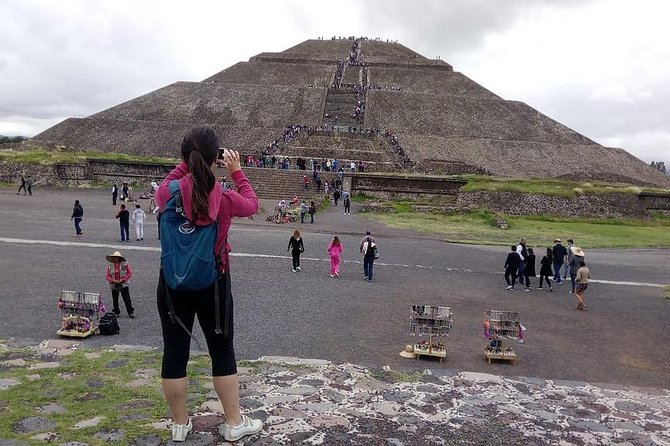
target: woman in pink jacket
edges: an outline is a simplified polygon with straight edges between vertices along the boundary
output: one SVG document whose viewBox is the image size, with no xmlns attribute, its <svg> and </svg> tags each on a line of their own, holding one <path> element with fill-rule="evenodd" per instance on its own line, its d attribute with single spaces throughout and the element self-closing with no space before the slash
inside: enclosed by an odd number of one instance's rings
<svg viewBox="0 0 670 446">
<path fill-rule="evenodd" d="M 339 276 L 339 272 L 340 256 L 343 251 L 343 247 L 337 235 L 333 239 L 328 246 L 328 252 L 330 256 L 330 277 L 334 277 Z"/>
<path fill-rule="evenodd" d="M 218 225 L 215 252 L 224 253 L 219 264 L 219 279 L 217 283 L 199 291 L 181 291 L 168 289 L 161 269 L 157 291 L 157 304 L 161 322 L 164 344 L 161 375 L 163 391 L 173 417 L 172 441 L 184 441 L 193 427 L 187 411 L 187 363 L 189 359 L 191 334 L 196 315 L 205 337 L 212 361 L 213 386 L 224 408 L 226 422 L 222 429 L 226 440 L 234 442 L 247 435 L 253 435 L 261 430 L 263 423 L 240 414 L 239 397 L 239 387 L 233 343 L 233 325 L 232 302 L 228 301 L 219 315 L 229 328 L 227 334 L 215 328 L 216 290 L 222 295 L 229 280 L 227 253 L 229 249 L 226 240 L 232 217 L 246 217 L 254 215 L 258 208 L 258 199 L 241 168 L 238 152 L 226 149 L 222 163 L 228 170 L 237 190 L 224 190 L 212 171 L 219 155 L 220 139 L 213 129 L 205 127 L 191 129 L 181 144 L 181 162 L 162 182 L 155 195 L 156 205 L 163 211 L 171 195 L 168 184 L 177 179 L 183 202 L 183 212 L 186 218 L 197 225 L 206 225 L 216 220 Z"/>
</svg>

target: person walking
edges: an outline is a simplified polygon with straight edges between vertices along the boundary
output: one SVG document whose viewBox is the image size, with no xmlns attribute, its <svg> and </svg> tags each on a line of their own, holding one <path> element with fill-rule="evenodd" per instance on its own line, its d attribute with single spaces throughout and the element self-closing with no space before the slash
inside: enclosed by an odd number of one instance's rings
<svg viewBox="0 0 670 446">
<path fill-rule="evenodd" d="M 314 215 L 316 212 L 316 205 L 314 201 L 311 201 L 310 204 L 308 211 L 308 212 L 310 216 L 310 223 L 314 224 Z"/>
<path fill-rule="evenodd" d="M 546 254 L 542 257 L 541 261 L 540 276 L 539 285 L 536 289 L 542 289 L 543 285 L 543 280 L 546 280 L 550 292 L 553 292 L 552 282 L 548 279 L 552 274 L 552 249 L 548 247 L 546 249 Z"/>
<path fill-rule="evenodd" d="M 335 277 L 339 276 L 340 255 L 343 251 L 343 247 L 340 241 L 338 236 L 334 236 L 332 241 L 328 245 L 327 251 L 330 257 L 330 277 Z"/>
<path fill-rule="evenodd" d="M 529 292 L 531 291 L 531 284 L 529 280 L 530 277 L 536 278 L 536 270 L 535 265 L 536 257 L 532 248 L 527 248 L 527 255 L 525 261 L 524 275 L 525 277 L 525 287 L 524 291 Z"/>
<path fill-rule="evenodd" d="M 568 239 L 567 242 L 567 248 L 566 246 L 567 254 L 567 261 L 563 264 L 562 271 L 562 280 L 567 280 L 567 278 L 570 272 L 570 265 L 573 255 L 571 249 L 574 245 L 574 240 L 572 239 Z M 573 287 L 573 293 L 574 291 L 574 285 Z"/>
<path fill-rule="evenodd" d="M 26 179 L 26 184 L 25 186 L 27 190 L 29 196 L 32 196 L 32 184 L 33 184 L 32 180 L 30 176 L 29 175 Z"/>
<path fill-rule="evenodd" d="M 309 209 L 309 207 L 306 203 L 305 200 L 302 200 L 299 207 L 300 215 L 300 220 L 301 224 L 304 223 L 304 219 Z"/>
<path fill-rule="evenodd" d="M 119 220 L 121 238 L 121 242 L 129 241 L 129 226 L 130 214 L 125 205 L 121 203 L 120 210 L 117 214 L 115 218 Z"/>
<path fill-rule="evenodd" d="M 113 206 L 116 206 L 118 194 L 118 187 L 116 183 L 114 183 L 111 190 L 112 202 Z"/>
<path fill-rule="evenodd" d="M 554 273 L 553 281 L 558 284 L 562 284 L 561 275 L 561 268 L 564 262 L 567 255 L 567 250 L 562 244 L 561 239 L 554 239 L 554 246 L 552 250 Z"/>
<path fill-rule="evenodd" d="M 123 299 L 126 310 L 130 318 L 134 318 L 134 310 L 130 296 L 128 283 L 133 274 L 132 270 L 129 264 L 119 251 L 115 251 L 113 254 L 105 256 L 109 263 L 106 269 L 106 279 L 109 284 L 111 290 L 114 314 L 118 317 L 121 313 L 119 305 L 119 292 Z"/>
<path fill-rule="evenodd" d="M 17 195 L 20 195 L 20 191 L 23 189 L 24 190 L 24 194 L 25 196 L 27 192 L 26 185 L 26 180 L 23 174 L 21 174 L 20 177 L 20 185 L 17 192 Z"/>
<path fill-rule="evenodd" d="M 136 232 L 136 240 L 138 241 L 143 240 L 143 234 L 144 236 L 143 230 L 144 222 L 146 218 L 146 213 L 141 208 L 141 204 L 136 204 L 136 208 L 132 214 L 132 219 L 134 223 Z"/>
<path fill-rule="evenodd" d="M 584 302 L 584 293 L 588 287 L 590 276 L 590 272 L 585 263 L 584 260 L 579 260 L 579 268 L 576 275 L 576 289 L 574 294 L 577 301 L 577 310 L 585 310 L 586 308 Z"/>
<path fill-rule="evenodd" d="M 570 293 L 575 293 L 576 287 L 576 280 L 577 272 L 579 268 L 579 262 L 584 260 L 585 253 L 580 247 L 572 246 L 570 250 L 569 272 L 572 286 Z"/>
<path fill-rule="evenodd" d="M 297 272 L 301 271 L 300 262 L 300 256 L 304 251 L 304 247 L 303 240 L 298 229 L 295 229 L 292 236 L 289 240 L 287 251 L 290 251 L 292 256 L 292 272 Z"/>
<path fill-rule="evenodd" d="M 81 205 L 79 200 L 75 200 L 73 209 L 71 217 L 71 221 L 74 220 L 74 225 L 77 237 L 83 234 L 82 230 L 80 226 L 81 222 L 83 219 L 84 210 L 82 205 Z"/>
<path fill-rule="evenodd" d="M 344 193 L 343 191 L 343 196 L 344 214 L 346 215 L 350 215 L 350 209 L 351 203 L 349 193 L 345 191 Z"/>
<path fill-rule="evenodd" d="M 222 165 L 227 168 L 237 190 L 230 189 L 225 191 L 216 180 L 211 168 L 216 162 L 221 144 L 219 137 L 213 129 L 206 127 L 199 127 L 191 130 L 185 137 L 181 145 L 181 162 L 161 183 L 155 197 L 157 206 L 163 210 L 171 196 L 169 185 L 174 180 L 178 180 L 185 214 L 189 220 L 200 225 L 217 224 L 217 236 L 212 251 L 222 253 L 217 266 L 219 273 L 217 283 L 201 290 L 187 291 L 169 290 L 161 269 L 157 291 L 157 304 L 161 322 L 164 347 L 161 374 L 163 392 L 173 418 L 172 440 L 178 442 L 185 441 L 193 426 L 188 414 L 187 403 L 187 368 L 191 338 L 190 334 L 196 315 L 205 337 L 212 362 L 213 387 L 221 402 L 226 421 L 221 430 L 225 439 L 232 442 L 261 431 L 263 423 L 240 413 L 239 386 L 233 340 L 233 303 L 230 294 L 230 273 L 227 238 L 232 218 L 253 216 L 259 208 L 258 199 L 241 167 L 239 152 L 224 148 Z M 228 330 L 217 330 L 216 321 L 223 317 Z M 163 250 L 169 249 L 169 237 L 160 237 Z M 222 311 L 217 303 L 222 295 L 226 296 Z M 178 317 L 184 326 L 174 324 Z M 172 313 L 168 299 L 174 304 Z"/>
<path fill-rule="evenodd" d="M 370 231 L 367 231 L 365 236 L 362 241 L 360 247 L 360 251 L 363 255 L 364 280 L 371 282 L 373 278 L 373 269 L 374 261 L 377 256 L 377 246 L 375 240 L 372 236 Z"/>
<path fill-rule="evenodd" d="M 528 252 L 526 246 L 526 241 L 522 238 L 516 248 L 517 253 L 518 253 L 520 258 L 520 262 L 518 271 L 517 276 L 519 283 L 524 284 L 527 290 L 528 286 L 525 282 L 525 275 L 524 273 L 526 265 L 526 259 Z"/>
<path fill-rule="evenodd" d="M 341 195 L 340 196 L 340 191 L 336 186 L 333 193 L 334 205 L 337 206 Z"/>
<path fill-rule="evenodd" d="M 516 246 L 512 244 L 511 251 L 508 255 L 504 266 L 505 270 L 505 278 L 507 285 L 506 290 L 514 290 L 516 281 L 516 275 L 518 271 L 521 259 Z"/>
</svg>

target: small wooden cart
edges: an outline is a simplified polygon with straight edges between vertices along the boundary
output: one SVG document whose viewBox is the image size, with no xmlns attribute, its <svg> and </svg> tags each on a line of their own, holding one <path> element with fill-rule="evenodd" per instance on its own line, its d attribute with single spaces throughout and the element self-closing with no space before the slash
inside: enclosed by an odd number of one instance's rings
<svg viewBox="0 0 670 446">
<path fill-rule="evenodd" d="M 449 335 L 452 325 L 452 311 L 450 307 L 418 305 L 413 305 L 410 320 L 410 334 L 424 338 L 414 343 L 414 353 L 418 359 L 421 355 L 438 357 L 441 363 L 446 356 L 446 347 L 445 338 Z"/>
<path fill-rule="evenodd" d="M 520 340 L 522 335 L 519 313 L 510 311 L 492 310 L 486 310 L 484 323 L 485 335 L 489 342 L 484 348 L 484 357 L 490 364 L 492 360 L 502 360 L 511 362 L 514 366 L 518 357 L 516 353 L 506 340 Z"/>
<path fill-rule="evenodd" d="M 99 321 L 99 316 L 102 304 L 100 294 L 96 293 L 71 291 L 61 291 L 58 301 L 58 306 L 61 312 L 61 327 L 56 333 L 61 336 L 84 338 L 96 333 L 98 329 Z"/>
</svg>

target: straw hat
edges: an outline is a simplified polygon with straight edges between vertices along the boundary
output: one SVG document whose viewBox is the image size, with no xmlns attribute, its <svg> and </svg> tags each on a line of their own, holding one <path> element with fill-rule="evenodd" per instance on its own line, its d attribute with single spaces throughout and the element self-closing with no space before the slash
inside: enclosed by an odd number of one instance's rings
<svg viewBox="0 0 670 446">
<path fill-rule="evenodd" d="M 108 262 L 113 262 L 113 258 L 118 258 L 122 261 L 126 261 L 126 260 L 119 251 L 115 251 L 113 254 L 105 256 Z"/>
<path fill-rule="evenodd" d="M 561 239 L 560 238 L 556 238 L 554 241 L 554 243 L 561 243 Z"/>
<path fill-rule="evenodd" d="M 585 256 L 585 252 L 579 247 L 573 246 L 570 248 L 573 254 L 577 256 L 583 257 Z"/>
<path fill-rule="evenodd" d="M 416 354 L 414 352 L 414 348 L 413 346 L 409 344 L 405 346 L 404 350 L 399 353 L 401 357 L 414 359 L 416 358 Z"/>
</svg>

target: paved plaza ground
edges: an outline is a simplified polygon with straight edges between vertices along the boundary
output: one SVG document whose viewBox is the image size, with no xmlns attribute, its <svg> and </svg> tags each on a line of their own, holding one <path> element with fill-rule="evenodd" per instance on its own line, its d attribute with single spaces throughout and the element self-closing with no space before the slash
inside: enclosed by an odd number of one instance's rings
<svg viewBox="0 0 670 446">
<path fill-rule="evenodd" d="M 235 221 L 231 233 L 237 359 L 256 359 L 263 356 L 285 356 L 328 360 L 332 368 L 389 366 L 394 370 L 411 373 L 430 370 L 430 376 L 448 376 L 438 384 L 452 389 L 456 375 L 468 381 L 498 383 L 466 390 L 473 396 L 486 390 L 493 400 L 516 398 L 507 391 L 525 379 L 538 383 L 538 391 L 559 382 L 570 383 L 564 387 L 592 396 L 585 399 L 592 403 L 600 389 L 614 388 L 622 392 L 656 393 L 657 416 L 670 418 L 667 390 L 670 386 L 670 360 L 666 340 L 670 301 L 664 298 L 662 285 L 669 284 L 670 251 L 649 249 L 621 251 L 587 250 L 587 260 L 595 281 L 586 293 L 588 311 L 577 312 L 566 285 L 555 287 L 555 291 L 505 292 L 502 268 L 508 248 L 447 244 L 433 236 L 387 228 L 355 214 L 345 216 L 335 206 L 316 215 L 316 224 L 276 225 L 259 218 Z M 159 253 L 155 221 L 150 218 L 143 242 L 120 243 L 115 209 L 106 190 L 37 188 L 33 197 L 17 196 L 13 190 L 0 189 L 0 278 L 5 292 L 0 302 L 0 338 L 35 344 L 54 337 L 61 318 L 56 303 L 60 289 L 100 292 L 109 305 L 111 300 L 104 278 L 105 255 L 117 249 L 123 252 L 135 272 L 130 288 L 137 319 L 120 318 L 121 335 L 108 337 L 96 336 L 81 341 L 80 348 L 102 349 L 121 344 L 162 347 L 155 300 Z M 413 340 L 408 334 L 409 311 L 412 304 L 452 306 L 455 326 L 447 342 L 448 354 L 445 362 L 403 359 L 397 353 Z M 520 358 L 517 363 L 486 363 L 482 355 L 484 309 L 519 311 L 526 330 L 526 343 L 513 345 Z M 357 244 L 367 228 L 377 237 L 382 258 L 375 265 L 375 281 L 364 283 Z M 302 272 L 292 274 L 286 244 L 295 225 L 302 229 L 306 247 Z M 333 279 L 328 276 L 326 245 L 335 233 L 342 238 L 345 250 L 340 278 Z M 612 436 L 594 437 L 597 444 L 609 444 L 603 438 L 636 444 L 664 444 L 668 437 L 650 436 L 623 438 L 613 426 Z M 69 218 L 75 198 L 80 200 L 85 210 L 82 237 L 76 237 Z M 567 239 L 572 234 L 547 234 L 546 240 L 529 240 L 530 246 L 546 246 L 556 235 Z M 438 405 L 434 416 L 452 413 Z M 634 393 L 621 394 L 623 401 L 637 399 Z M 571 444 L 590 443 L 578 435 Z M 450 397 L 453 402 L 463 398 L 460 390 Z M 560 441 L 561 435 L 543 438 L 549 442 Z M 395 388 L 386 390 L 412 393 L 413 389 Z M 469 416 L 474 419 L 485 415 L 477 410 Z M 522 437 L 509 444 L 525 444 Z M 272 209 L 273 203 L 263 202 L 265 209 Z M 568 389 L 563 397 L 573 400 Z M 311 377 L 316 384 L 324 379 Z"/>
</svg>

